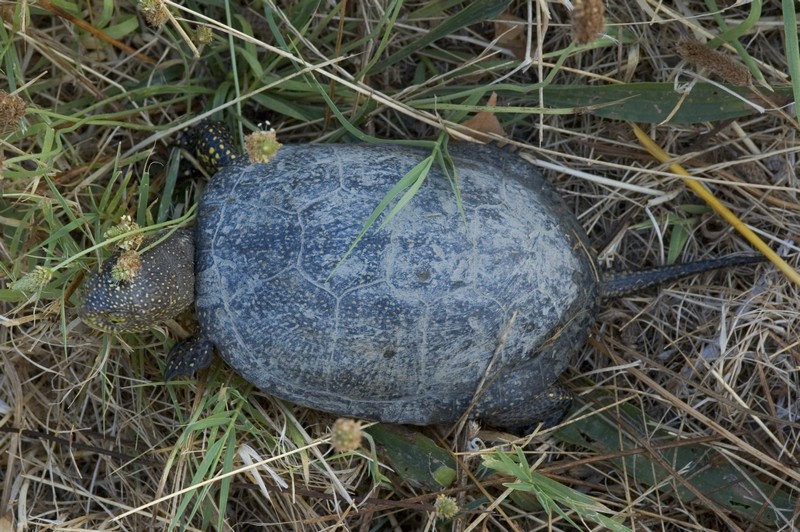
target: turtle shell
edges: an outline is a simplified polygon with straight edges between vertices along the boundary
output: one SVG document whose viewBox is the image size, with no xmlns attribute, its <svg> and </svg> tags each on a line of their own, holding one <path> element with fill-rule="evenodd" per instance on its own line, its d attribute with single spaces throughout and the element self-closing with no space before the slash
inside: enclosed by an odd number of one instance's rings
<svg viewBox="0 0 800 532">
<path fill-rule="evenodd" d="M 228 166 L 215 175 L 202 196 L 196 229 L 196 307 L 201 330 L 217 347 L 221 356 L 244 378 L 265 391 L 298 404 L 338 414 L 389 422 L 417 424 L 452 423 L 470 407 L 479 418 L 503 423 L 503 411 L 534 399 L 553 383 L 585 341 L 595 313 L 599 279 L 581 225 L 535 168 L 516 156 L 492 147 L 461 145 L 449 147 L 456 172 L 450 177 L 436 163 L 410 200 L 384 225 L 391 203 L 357 243 L 356 239 L 376 206 L 430 152 L 400 145 L 285 145 L 270 163 Z"/>
</svg>

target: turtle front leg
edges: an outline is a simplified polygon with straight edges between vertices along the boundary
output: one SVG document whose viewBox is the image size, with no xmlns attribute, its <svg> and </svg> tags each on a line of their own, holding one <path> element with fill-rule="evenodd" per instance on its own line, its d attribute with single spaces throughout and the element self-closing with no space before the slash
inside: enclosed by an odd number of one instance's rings
<svg viewBox="0 0 800 532">
<path fill-rule="evenodd" d="M 190 377 L 196 372 L 209 366 L 213 359 L 214 347 L 213 343 L 203 336 L 198 335 L 177 344 L 171 349 L 168 355 L 164 375 L 165 380 L 170 380 L 177 377 Z"/>
</svg>

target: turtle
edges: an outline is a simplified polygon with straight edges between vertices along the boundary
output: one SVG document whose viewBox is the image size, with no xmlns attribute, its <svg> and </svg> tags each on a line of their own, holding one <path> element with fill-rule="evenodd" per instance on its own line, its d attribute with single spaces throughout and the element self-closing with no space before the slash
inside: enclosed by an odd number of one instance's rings
<svg viewBox="0 0 800 532">
<path fill-rule="evenodd" d="M 251 164 L 238 154 L 222 125 L 206 123 L 185 140 L 215 172 L 202 195 L 194 228 L 182 228 L 142 255 L 140 270 L 131 281 L 113 277 L 113 258 L 87 281 L 78 315 L 90 326 L 110 332 L 141 331 L 194 305 L 199 329 L 193 338 L 176 345 L 168 356 L 166 378 L 185 375 L 209 364 L 215 351 L 243 378 L 266 392 L 293 403 L 342 416 L 413 425 L 451 424 L 467 416 L 486 425 L 519 432 L 541 423 L 552 425 L 563 417 L 571 397 L 558 380 L 589 335 L 602 300 L 701 271 L 760 261 L 760 255 L 732 256 L 617 275 L 601 271 L 580 221 L 535 167 L 507 149 L 470 143 L 450 143 L 446 150 L 451 165 L 433 164 L 409 201 L 389 217 L 386 208 L 365 231 L 365 222 L 400 180 L 429 156 L 431 151 L 398 144 L 300 144 L 283 146 L 269 163 Z"/>
</svg>

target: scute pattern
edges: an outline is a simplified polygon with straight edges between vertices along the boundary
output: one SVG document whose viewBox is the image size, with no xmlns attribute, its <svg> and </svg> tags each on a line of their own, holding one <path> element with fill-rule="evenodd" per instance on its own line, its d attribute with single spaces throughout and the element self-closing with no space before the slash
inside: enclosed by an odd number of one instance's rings
<svg viewBox="0 0 800 532">
<path fill-rule="evenodd" d="M 475 412 L 498 425 L 536 421 L 538 413 L 530 401 L 553 383 L 578 345 L 584 342 L 593 318 L 598 282 L 580 225 L 534 168 L 518 158 L 491 148 L 469 145 L 451 147 L 463 209 L 461 213 L 450 180 L 435 166 L 414 198 L 380 231 L 381 216 L 347 258 L 341 262 L 372 210 L 403 175 L 428 155 L 425 151 L 395 146 L 353 145 L 284 146 L 269 164 L 226 167 L 213 178 L 201 200 L 196 237 L 196 303 L 201 327 L 226 361 L 248 380 L 275 395 L 317 409 L 383 421 L 422 424 L 454 422 L 467 408 L 496 350 L 498 355 Z"/>
</svg>

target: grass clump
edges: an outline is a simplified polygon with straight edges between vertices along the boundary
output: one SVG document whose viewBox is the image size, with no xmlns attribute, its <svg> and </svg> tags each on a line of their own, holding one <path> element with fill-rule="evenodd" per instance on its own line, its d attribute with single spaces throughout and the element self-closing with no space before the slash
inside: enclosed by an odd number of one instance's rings
<svg viewBox="0 0 800 532">
<path fill-rule="evenodd" d="M 109 252 L 102 237 L 124 216 L 148 229 L 190 222 L 203 180 L 185 178 L 172 146 L 181 132 L 204 118 L 224 120 L 240 139 L 270 121 L 282 143 L 382 140 L 419 142 L 432 149 L 475 133 L 463 124 L 480 112 L 494 114 L 509 143 L 546 170 L 589 232 L 603 267 L 622 270 L 743 251 L 746 244 L 640 147 L 627 121 L 634 122 L 796 268 L 798 263 L 797 122 L 787 107 L 800 94 L 796 16 L 791 2 L 726 4 L 689 0 L 677 12 L 670 3 L 608 2 L 590 37 L 575 39 L 571 14 L 562 4 L 506 1 L 446 2 L 153 2 L 150 8 L 108 1 L 80 4 L 43 2 L 0 2 L 3 65 L 0 240 L 0 524 L 40 529 L 167 528 L 235 530 L 258 526 L 298 530 L 348 529 L 519 530 L 606 527 L 785 530 L 797 528 L 800 385 L 797 369 L 798 288 L 768 267 L 710 274 L 603 307 L 592 340 L 573 361 L 568 384 L 578 392 L 578 406 L 562 427 L 520 440 L 485 430 L 443 438 L 437 431 L 365 427 L 363 445 L 338 453 L 329 448 L 333 416 L 285 404 L 249 386 L 219 363 L 197 381 L 161 383 L 164 355 L 192 326 L 182 319 L 143 334 L 101 335 L 76 319 L 79 283 Z M 696 41 L 746 67 L 753 81 L 734 88 L 707 80 L 675 52 L 678 43 Z M 424 171 L 397 189 L 395 198 L 408 200 Z M 145 20 L 146 8 L 165 15 L 158 25 Z"/>
</svg>

